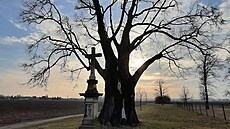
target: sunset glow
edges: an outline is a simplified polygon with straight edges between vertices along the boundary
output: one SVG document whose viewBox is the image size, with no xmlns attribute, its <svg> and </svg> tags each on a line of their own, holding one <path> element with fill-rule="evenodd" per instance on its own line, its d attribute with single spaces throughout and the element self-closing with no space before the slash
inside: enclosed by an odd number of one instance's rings
<svg viewBox="0 0 230 129">
<path fill-rule="evenodd" d="M 87 86 L 86 82 L 90 73 L 86 69 L 82 70 L 78 79 L 74 80 L 69 79 L 71 72 L 60 72 L 60 67 L 55 67 L 51 71 L 51 73 L 47 87 L 30 87 L 23 85 L 19 85 L 29 79 L 25 71 L 22 71 L 20 65 L 29 61 L 29 56 L 26 49 L 26 46 L 36 39 L 37 40 L 43 33 L 51 33 L 55 36 L 57 36 L 56 32 L 57 28 L 53 23 L 45 22 L 42 24 L 29 26 L 19 21 L 19 15 L 23 0 L 1 0 L 0 3 L 0 56 L 0 95 L 8 95 L 41 96 L 46 95 L 53 96 L 80 98 L 79 93 L 84 92 Z M 136 87 L 140 87 L 147 92 L 150 98 L 154 98 L 154 91 L 155 83 L 158 79 L 162 79 L 168 89 L 168 95 L 174 98 L 178 98 L 182 87 L 185 86 L 191 90 L 195 99 L 199 99 L 199 80 L 197 72 L 195 69 L 191 70 L 189 74 L 183 78 L 179 78 L 172 72 L 170 70 L 168 66 L 168 60 L 164 59 L 155 61 L 152 65 L 151 64 L 141 77 Z M 129 65 L 131 75 L 150 57 L 159 52 L 157 48 L 165 47 L 167 40 L 159 36 L 159 41 L 153 38 L 150 40 L 148 45 L 141 46 L 143 50 L 138 49 L 131 53 Z M 223 12 L 223 17 L 226 21 L 224 27 L 230 29 L 230 14 L 229 16 L 230 8 L 230 4 L 229 0 L 201 0 L 201 4 L 209 4 L 219 9 Z M 61 11 L 60 12 L 69 17 L 74 17 L 75 15 L 73 1 L 65 0 L 61 1 L 53 0 L 54 2 Z M 218 89 L 215 99 L 223 98 L 223 91 L 228 88 L 226 82 L 217 82 L 218 86 L 221 85 Z M 76 57 L 71 57 L 68 62 L 69 67 L 74 69 L 83 66 L 79 62 Z M 101 76 L 97 73 L 96 77 L 98 80 L 97 88 L 100 93 L 104 92 L 105 88 L 104 85 L 104 81 Z M 192 58 L 181 62 L 182 66 L 189 67 L 196 66 Z M 196 0 L 179 0 L 179 3 L 183 4 L 183 9 L 189 9 L 188 6 Z M 103 54 L 100 44 L 96 46 L 96 51 Z M 154 40 L 155 45 L 159 43 L 157 47 L 151 49 L 151 44 Z M 131 32 L 130 35 L 131 39 L 136 36 L 137 32 Z M 83 43 L 92 43 L 87 38 Z M 105 61 L 103 57 L 99 57 L 99 61 Z M 97 30 L 93 28 L 96 34 L 98 37 Z M 102 68 L 105 68 L 104 63 L 102 63 Z M 77 30 L 74 31 L 81 31 L 82 27 Z M 137 31 L 141 30 L 141 28 L 137 28 Z M 163 67 L 165 63 L 168 67 Z M 224 31 L 220 33 L 229 33 Z M 78 76 L 78 73 L 73 76 Z M 74 21 L 70 22 L 74 24 Z"/>
<path fill-rule="evenodd" d="M 138 68 L 144 63 L 144 60 L 142 59 L 134 59 L 130 65 L 131 67 Z"/>
</svg>

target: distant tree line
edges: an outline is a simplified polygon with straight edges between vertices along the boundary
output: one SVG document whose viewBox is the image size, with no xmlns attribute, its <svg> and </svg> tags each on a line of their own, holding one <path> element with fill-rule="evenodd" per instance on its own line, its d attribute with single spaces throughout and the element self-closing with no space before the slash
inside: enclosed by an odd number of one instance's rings
<svg viewBox="0 0 230 129">
<path fill-rule="evenodd" d="M 11 95 L 13 96 L 8 96 L 0 95 L 0 99 L 3 100 L 5 99 L 10 100 L 61 100 L 64 98 L 58 97 L 48 97 L 47 95 L 43 96 L 38 97 L 40 96 L 27 96 L 17 95 L 15 96 Z"/>
</svg>

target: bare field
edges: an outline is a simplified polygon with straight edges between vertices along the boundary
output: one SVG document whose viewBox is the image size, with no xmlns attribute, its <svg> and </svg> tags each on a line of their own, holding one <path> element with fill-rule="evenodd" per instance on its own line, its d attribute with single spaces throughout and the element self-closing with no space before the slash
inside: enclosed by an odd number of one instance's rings
<svg viewBox="0 0 230 129">
<path fill-rule="evenodd" d="M 197 129 L 230 129 L 230 123 L 229 119 L 225 120 L 223 118 L 217 117 L 214 119 L 211 115 L 211 111 L 209 116 L 197 114 L 197 113 L 191 111 L 185 110 L 172 104 L 168 105 L 159 105 L 151 103 L 147 103 L 149 104 L 144 105 L 142 111 L 137 106 L 137 111 L 139 118 L 141 122 L 140 126 L 136 127 L 131 127 L 123 126 L 118 128 L 137 129 Z M 59 101 L 0 101 L 0 120 L 1 126 L 9 124 L 16 123 L 24 121 L 33 121 L 33 120 L 50 118 L 60 116 L 70 115 L 81 114 L 83 113 L 84 105 L 83 101 L 63 101 L 57 100 Z M 78 128 L 81 123 L 82 117 L 75 117 L 73 118 L 46 123 L 24 128 L 27 129 L 58 129 L 56 128 L 63 129 L 71 129 Z M 95 121 L 96 127 L 94 128 L 103 128 L 105 129 L 113 127 L 101 127 L 97 121 Z M 216 115 L 221 112 L 221 108 L 217 105 L 216 105 Z M 227 110 L 226 113 L 228 114 L 230 107 L 226 105 L 225 109 Z"/>
<path fill-rule="evenodd" d="M 83 100 L 0 100 L 0 127 L 3 126 L 18 123 L 24 122 L 37 120 L 41 119 L 45 119 L 63 116 L 72 115 L 83 114 L 84 112 L 84 104 Z M 99 112 L 101 108 L 103 103 L 99 101 Z M 139 106 L 139 102 L 136 102 L 136 106 Z M 147 102 L 143 102 L 144 105 Z"/>
<path fill-rule="evenodd" d="M 83 101 L 73 100 L 0 100 L 0 126 L 2 126 L 17 123 L 28 121 L 32 121 L 34 120 L 52 118 L 61 116 L 74 115 L 79 114 L 83 114 L 84 110 L 84 105 Z"/>
</svg>

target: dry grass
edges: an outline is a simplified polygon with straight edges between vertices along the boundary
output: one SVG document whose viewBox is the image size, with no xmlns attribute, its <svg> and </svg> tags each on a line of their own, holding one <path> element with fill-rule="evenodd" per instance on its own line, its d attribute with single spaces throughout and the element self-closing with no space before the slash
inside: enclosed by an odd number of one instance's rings
<svg viewBox="0 0 230 129">
<path fill-rule="evenodd" d="M 19 128 L 22 129 L 78 129 L 80 126 L 83 118 L 81 117 L 75 117 L 73 118 L 68 118 L 63 120 L 59 120 L 54 122 L 45 123 L 41 125 L 37 125 L 24 128 Z"/>
<path fill-rule="evenodd" d="M 184 110 L 173 105 L 166 105 L 146 104 L 141 112 L 138 108 L 138 115 L 141 122 L 141 125 L 138 127 L 118 127 L 120 128 L 131 129 L 230 129 L 230 125 L 229 121 L 224 121 L 223 119 L 217 118 L 216 119 L 209 117 L 201 115 L 198 115 L 195 113 Z M 100 127 L 98 124 L 96 128 L 100 129 Z M 106 128 L 110 128 L 112 127 L 108 127 Z M 118 128 L 114 128 L 114 129 L 118 129 Z"/>
<path fill-rule="evenodd" d="M 230 129 L 230 121 L 224 121 L 223 119 L 217 118 L 216 119 L 202 115 L 198 115 L 195 113 L 184 110 L 173 105 L 164 105 L 148 104 L 144 106 L 142 111 L 140 111 L 138 107 L 137 112 L 141 123 L 139 127 L 130 127 L 124 126 L 117 128 L 109 127 L 101 127 L 96 121 L 96 129 L 102 129 L 100 128 L 108 129 L 112 128 L 115 129 L 120 129 L 118 128 L 126 129 Z M 81 123 L 82 117 L 78 117 L 76 118 L 72 118 L 50 123 L 42 124 L 44 125 L 35 126 L 27 128 L 25 129 L 74 129 L 79 128 L 79 127 Z"/>
<path fill-rule="evenodd" d="M 163 105 L 158 105 L 150 104 L 145 107 L 145 110 L 139 112 L 139 116 L 142 123 L 143 129 L 208 129 L 212 128 L 221 129 L 229 129 L 230 125 L 228 121 L 225 121 L 221 119 L 215 119 L 208 117 L 200 115 L 195 114 L 195 113 L 180 109 L 180 108 L 171 105 L 167 105 L 161 106 Z"/>
</svg>

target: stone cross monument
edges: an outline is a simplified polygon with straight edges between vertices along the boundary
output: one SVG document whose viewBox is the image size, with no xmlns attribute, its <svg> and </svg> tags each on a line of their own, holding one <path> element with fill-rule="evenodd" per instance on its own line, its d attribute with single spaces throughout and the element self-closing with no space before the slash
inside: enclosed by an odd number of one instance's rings
<svg viewBox="0 0 230 129">
<path fill-rule="evenodd" d="M 95 73 L 95 59 L 96 57 L 100 57 L 103 55 L 100 53 L 96 54 L 95 52 L 95 48 L 93 46 L 91 50 L 92 52 L 92 53 L 88 55 L 86 55 L 86 59 L 87 57 L 90 61 L 89 68 L 90 66 L 90 75 L 88 81 L 87 79 L 88 86 L 86 91 L 84 92 L 86 93 L 80 93 L 80 96 L 84 96 L 85 98 L 84 105 L 85 103 L 85 109 L 84 118 L 83 118 L 81 126 L 80 125 L 79 129 L 92 129 L 94 128 L 93 121 L 94 118 L 97 117 L 98 113 L 98 97 L 103 95 L 101 94 L 103 93 L 98 93 L 96 86 L 96 84 L 99 82 L 96 80 Z"/>
</svg>

